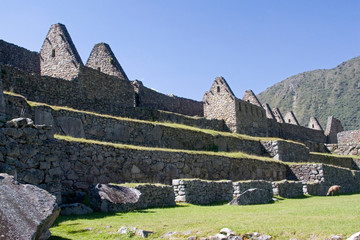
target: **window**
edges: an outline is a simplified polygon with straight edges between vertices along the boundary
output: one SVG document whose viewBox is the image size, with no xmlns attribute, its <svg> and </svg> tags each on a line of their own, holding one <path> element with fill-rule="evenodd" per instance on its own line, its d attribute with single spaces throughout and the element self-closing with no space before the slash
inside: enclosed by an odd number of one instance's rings
<svg viewBox="0 0 360 240">
<path fill-rule="evenodd" d="M 53 49 L 52 52 L 52 57 L 55 57 L 55 49 Z"/>
<path fill-rule="evenodd" d="M 291 119 L 288 119 L 288 123 L 291 123 Z"/>
<path fill-rule="evenodd" d="M 312 124 L 312 128 L 314 128 L 314 124 Z"/>
<path fill-rule="evenodd" d="M 239 111 L 241 111 L 241 103 L 239 103 Z"/>
<path fill-rule="evenodd" d="M 217 92 L 220 92 L 220 88 L 221 87 L 217 86 Z"/>
<path fill-rule="evenodd" d="M 100 72 L 101 72 L 101 68 L 99 67 L 96 69 Z"/>
</svg>

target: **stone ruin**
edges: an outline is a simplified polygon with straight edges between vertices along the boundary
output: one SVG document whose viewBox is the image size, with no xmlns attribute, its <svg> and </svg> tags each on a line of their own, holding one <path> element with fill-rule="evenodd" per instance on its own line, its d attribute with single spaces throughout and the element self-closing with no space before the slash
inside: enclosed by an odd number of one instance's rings
<svg viewBox="0 0 360 240">
<path fill-rule="evenodd" d="M 163 183 L 165 187 L 141 185 L 130 192 L 142 193 L 132 202 L 122 206 L 115 205 L 111 197 L 97 199 L 93 208 L 119 211 L 158 206 L 173 206 L 175 199 L 200 204 L 206 204 L 216 201 L 228 201 L 245 193 L 244 198 L 264 191 L 272 196 L 273 191 L 285 197 L 298 196 L 303 193 L 315 195 L 325 195 L 328 187 L 335 184 L 342 185 L 342 192 L 352 193 L 360 190 L 360 158 L 348 156 L 343 158 L 324 153 L 334 152 L 345 155 L 360 155 L 360 140 L 358 131 L 344 131 L 339 120 L 333 117 L 329 117 L 325 132 L 315 117 L 311 117 L 307 127 L 300 126 L 294 113 L 290 111 L 283 116 L 278 108 L 271 108 L 268 103 L 262 104 L 251 90 L 247 90 L 242 99 L 237 98 L 224 78 L 217 77 L 201 102 L 159 93 L 146 87 L 138 80 L 130 81 L 108 44 L 100 43 L 95 45 L 85 66 L 84 65 L 65 26 L 59 23 L 51 26 L 39 54 L 0 40 L 0 172 L 11 174 L 18 182 L 38 186 L 54 195 L 58 204 L 69 204 L 65 213 L 77 208 L 79 213 L 92 211 L 80 205 L 86 194 L 101 192 L 100 187 L 112 183 Z M 239 151 L 246 154 L 237 156 L 226 154 Z M 232 133 L 250 135 L 245 138 Z M 25 118 L 8 121 L 21 115 Z M 254 188 L 263 190 L 257 191 L 247 191 Z M 296 162 L 291 166 L 285 162 Z"/>
</svg>

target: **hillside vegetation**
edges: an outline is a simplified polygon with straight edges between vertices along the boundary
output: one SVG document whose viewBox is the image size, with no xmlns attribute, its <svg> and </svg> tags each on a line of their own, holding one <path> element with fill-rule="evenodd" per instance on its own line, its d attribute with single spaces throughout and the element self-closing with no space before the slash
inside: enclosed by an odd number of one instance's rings
<svg viewBox="0 0 360 240">
<path fill-rule="evenodd" d="M 333 69 L 316 70 L 302 73 L 288 78 L 268 88 L 257 96 L 262 103 L 269 103 L 272 108 L 279 107 L 283 115 L 288 111 L 292 110 L 295 114 L 300 124 L 307 127 L 310 117 L 313 116 L 317 117 L 325 131 L 328 116 L 333 116 L 341 120 L 345 130 L 349 130 L 360 129 L 360 56 L 342 63 Z"/>
</svg>

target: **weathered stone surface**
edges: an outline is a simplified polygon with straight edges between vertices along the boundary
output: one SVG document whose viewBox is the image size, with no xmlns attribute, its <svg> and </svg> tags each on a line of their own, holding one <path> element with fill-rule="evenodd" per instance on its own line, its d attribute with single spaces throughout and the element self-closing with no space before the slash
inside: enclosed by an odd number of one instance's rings
<svg viewBox="0 0 360 240">
<path fill-rule="evenodd" d="M 269 203 L 272 199 L 272 194 L 270 194 L 267 190 L 254 188 L 246 191 L 241 194 L 230 202 L 229 205 L 241 205 L 260 204 L 265 204 Z"/>
<path fill-rule="evenodd" d="M 247 180 L 245 181 L 241 181 L 233 182 L 234 193 L 233 196 L 236 197 L 240 195 L 242 193 L 249 189 L 256 188 L 267 190 L 270 194 L 273 194 L 273 189 L 272 184 L 270 181 L 260 180 Z"/>
<path fill-rule="evenodd" d="M 17 128 L 30 127 L 34 126 L 34 123 L 32 119 L 28 118 L 19 117 L 21 118 L 16 118 L 9 121 L 6 124 L 7 127 L 13 127 Z"/>
<path fill-rule="evenodd" d="M 186 202 L 194 204 L 204 205 L 205 204 L 209 204 L 218 201 L 230 201 L 233 196 L 233 190 L 232 181 L 211 181 L 196 179 L 173 179 L 172 183 L 176 197 L 176 201 L 181 202 Z"/>
<path fill-rule="evenodd" d="M 82 215 L 92 213 L 93 211 L 91 208 L 81 203 L 75 203 L 71 204 L 62 204 L 60 205 L 61 209 L 61 215 Z"/>
<path fill-rule="evenodd" d="M 136 209 L 142 209 L 150 207 L 173 206 L 175 205 L 175 198 L 173 190 L 171 186 L 146 184 L 144 185 L 138 185 L 133 188 L 114 185 L 108 184 L 99 184 L 91 186 L 89 194 L 90 202 L 93 209 L 97 211 L 110 212 L 119 212 L 128 211 Z"/>
<path fill-rule="evenodd" d="M 19 184 L 14 181 L 13 177 L 6 174 L 0 173 L 0 224 L 0 230 L 1 236 L 5 239 L 48 239 L 50 236 L 49 228 L 59 215 L 60 210 L 57 205 L 55 197 L 44 190 L 32 185 L 24 184 Z"/>
<path fill-rule="evenodd" d="M 285 180 L 283 181 L 273 182 L 273 186 L 275 195 L 278 195 L 285 198 L 293 198 L 302 196 L 304 194 L 303 191 L 303 186 L 302 182 L 296 181 L 289 181 Z"/>
<path fill-rule="evenodd" d="M 360 240 L 360 232 L 356 232 L 358 233 L 355 233 L 348 238 L 347 240 Z"/>
<path fill-rule="evenodd" d="M 40 125 L 54 126 L 54 120 L 52 115 L 51 112 L 41 110 L 37 108 L 35 110 L 35 124 Z"/>
<path fill-rule="evenodd" d="M 85 136 L 85 135 L 82 122 L 81 120 L 77 118 L 67 117 L 60 117 L 56 119 L 58 123 L 65 135 L 66 135 L 79 138 L 84 138 Z"/>
</svg>

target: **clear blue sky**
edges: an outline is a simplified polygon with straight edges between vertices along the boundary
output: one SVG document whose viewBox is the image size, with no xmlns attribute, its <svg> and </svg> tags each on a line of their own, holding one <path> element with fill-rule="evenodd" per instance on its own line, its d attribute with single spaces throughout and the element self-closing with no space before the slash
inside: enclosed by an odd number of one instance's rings
<svg viewBox="0 0 360 240">
<path fill-rule="evenodd" d="M 332 68 L 344 61 L 360 55 L 360 1 L 354 0 L 315 0 L 265 0 L 261 1 L 253 0 L 244 1 L 236 0 L 142 0 L 84 1 L 80 0 L 42 1 L 17 0 L 1 2 L 0 27 L 0 39 L 19 45 L 33 51 L 39 51 L 50 25 L 59 22 L 65 24 L 85 64 L 93 46 L 100 42 L 108 43 L 130 79 L 140 79 L 146 86 L 168 94 L 172 93 L 176 95 L 201 101 L 204 92 L 208 90 L 216 76 L 224 76 L 237 97 L 241 98 L 246 89 L 251 89 L 257 94 L 276 83 L 298 73 L 321 68 Z"/>
</svg>

